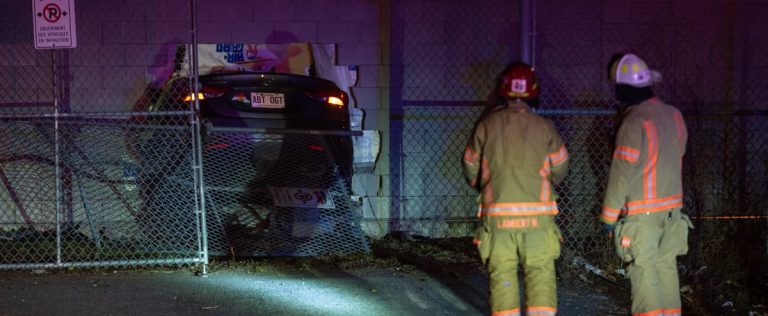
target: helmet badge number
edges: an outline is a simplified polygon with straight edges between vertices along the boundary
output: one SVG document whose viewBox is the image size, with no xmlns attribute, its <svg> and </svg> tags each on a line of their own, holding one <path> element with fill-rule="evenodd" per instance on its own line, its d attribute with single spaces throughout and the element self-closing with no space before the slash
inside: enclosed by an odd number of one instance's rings
<svg viewBox="0 0 768 316">
<path fill-rule="evenodd" d="M 527 83 L 526 80 L 522 79 L 513 79 L 511 82 L 510 88 L 512 92 L 522 93 L 526 92 L 526 88 Z"/>
</svg>

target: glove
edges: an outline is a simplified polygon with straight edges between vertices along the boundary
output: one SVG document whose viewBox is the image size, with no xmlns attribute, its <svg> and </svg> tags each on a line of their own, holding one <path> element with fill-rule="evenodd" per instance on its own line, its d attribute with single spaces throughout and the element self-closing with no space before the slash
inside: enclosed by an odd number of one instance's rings
<svg viewBox="0 0 768 316">
<path fill-rule="evenodd" d="M 611 224 L 603 223 L 602 228 L 602 234 L 607 237 L 610 238 L 612 237 L 615 224 Z"/>
</svg>

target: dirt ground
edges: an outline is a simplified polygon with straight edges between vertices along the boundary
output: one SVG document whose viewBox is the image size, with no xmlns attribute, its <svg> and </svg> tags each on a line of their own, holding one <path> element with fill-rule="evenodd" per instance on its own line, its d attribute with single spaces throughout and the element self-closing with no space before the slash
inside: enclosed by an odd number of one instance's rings
<svg viewBox="0 0 768 316">
<path fill-rule="evenodd" d="M 681 282 L 681 297 L 684 315 L 731 315 L 768 316 L 768 287 L 767 276 L 755 276 L 751 286 L 726 278 L 703 267 L 692 269 L 682 265 L 680 274 Z M 577 264 L 574 255 L 565 251 L 557 262 L 559 315 L 629 315 L 631 300 L 628 280 L 615 273 L 605 272 L 600 276 L 582 264 Z M 487 284 L 486 273 L 476 256 L 476 252 L 469 239 L 428 239 L 404 236 L 390 236 L 375 243 L 374 252 L 376 257 L 397 257 L 399 262 L 407 263 L 431 274 L 436 278 L 455 277 L 462 280 L 480 278 Z"/>
</svg>

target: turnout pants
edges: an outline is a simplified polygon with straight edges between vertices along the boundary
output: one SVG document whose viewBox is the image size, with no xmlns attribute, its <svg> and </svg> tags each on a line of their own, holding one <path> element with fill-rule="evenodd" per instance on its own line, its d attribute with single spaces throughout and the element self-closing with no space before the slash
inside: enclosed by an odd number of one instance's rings
<svg viewBox="0 0 768 316">
<path fill-rule="evenodd" d="M 490 305 L 493 315 L 555 315 L 557 310 L 556 279 L 554 261 L 560 256 L 560 233 L 553 220 L 547 224 L 540 227 L 523 230 L 499 230 L 488 232 L 479 246 L 482 259 L 487 262 L 490 275 Z M 523 267 L 525 294 L 525 308 L 521 309 L 518 276 L 519 265 Z"/>
<path fill-rule="evenodd" d="M 624 261 L 629 263 L 627 269 L 631 284 L 632 304 L 631 310 L 633 315 L 653 316 L 658 315 L 669 316 L 682 314 L 679 287 L 679 282 L 676 257 L 686 254 L 688 250 L 687 242 L 689 228 L 693 228 L 689 218 L 681 212 L 680 207 L 675 209 L 631 215 L 619 221 L 614 231 L 615 244 L 617 253 Z"/>
</svg>

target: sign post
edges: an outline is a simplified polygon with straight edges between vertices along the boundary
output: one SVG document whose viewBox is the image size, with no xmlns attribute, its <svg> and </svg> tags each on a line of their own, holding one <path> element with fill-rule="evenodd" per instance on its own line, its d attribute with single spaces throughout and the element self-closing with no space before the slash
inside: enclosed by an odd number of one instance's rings
<svg viewBox="0 0 768 316">
<path fill-rule="evenodd" d="M 34 47 L 38 49 L 75 48 L 77 44 L 76 35 L 74 0 L 33 0 Z"/>
</svg>

